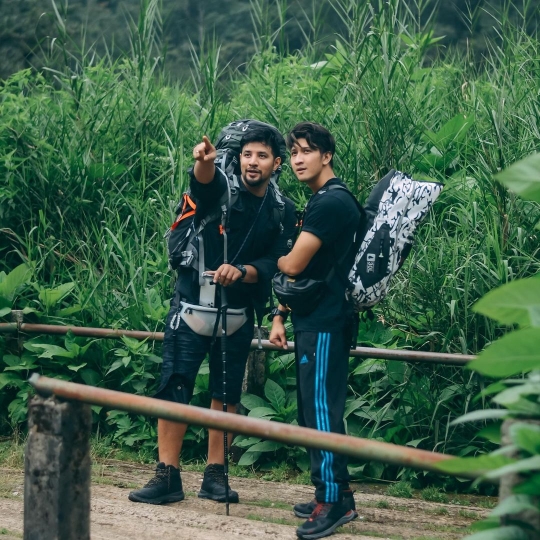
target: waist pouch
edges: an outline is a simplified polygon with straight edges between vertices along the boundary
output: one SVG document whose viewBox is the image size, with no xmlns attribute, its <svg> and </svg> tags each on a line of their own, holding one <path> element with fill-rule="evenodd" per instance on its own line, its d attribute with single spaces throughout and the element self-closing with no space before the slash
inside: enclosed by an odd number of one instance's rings
<svg viewBox="0 0 540 540">
<path fill-rule="evenodd" d="M 180 308 L 171 320 L 170 327 L 175 331 L 178 327 L 181 319 L 196 333 L 203 336 L 212 337 L 214 332 L 214 328 L 218 314 L 218 308 L 214 308 L 181 302 Z M 226 316 L 227 318 L 227 336 L 230 336 L 243 326 L 248 319 L 246 307 L 238 309 L 228 308 Z M 222 321 L 220 320 L 217 329 L 216 335 L 220 336 L 222 332 Z"/>
<path fill-rule="evenodd" d="M 300 315 L 306 315 L 314 311 L 322 299 L 326 291 L 326 280 L 316 280 L 308 278 L 297 278 L 278 272 L 272 280 L 272 284 L 275 294 L 281 305 L 288 307 L 294 313 Z"/>
</svg>

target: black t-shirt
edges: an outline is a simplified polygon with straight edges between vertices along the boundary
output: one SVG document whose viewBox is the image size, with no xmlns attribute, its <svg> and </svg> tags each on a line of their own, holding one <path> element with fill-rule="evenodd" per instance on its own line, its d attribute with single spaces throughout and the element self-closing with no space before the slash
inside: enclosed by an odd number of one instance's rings
<svg viewBox="0 0 540 540">
<path fill-rule="evenodd" d="M 328 186 L 334 184 L 343 184 L 340 179 L 334 178 L 325 184 L 320 190 L 313 194 L 307 205 L 301 230 L 315 235 L 322 241 L 322 245 L 308 264 L 305 270 L 298 276 L 321 280 L 326 279 L 335 263 L 344 257 L 343 262 L 334 271 L 326 285 L 326 293 L 317 308 L 308 315 L 298 315 L 292 312 L 292 319 L 295 331 L 329 332 L 342 330 L 349 320 L 352 310 L 345 297 L 346 284 L 345 280 L 354 260 L 354 237 L 359 227 L 361 214 L 351 194 L 341 189 L 327 190 Z"/>
<path fill-rule="evenodd" d="M 264 197 L 258 197 L 249 192 L 239 178 L 239 195 L 229 212 L 227 240 L 228 264 L 254 265 L 258 273 L 258 284 L 246 284 L 238 282 L 227 288 L 228 305 L 233 308 L 252 307 L 254 301 L 265 302 L 271 293 L 270 280 L 277 271 L 277 259 L 290 251 L 296 234 L 296 219 L 294 203 L 282 195 L 285 206 L 284 212 L 278 212 L 279 205 L 270 186 Z M 196 219 L 200 219 L 216 209 L 222 195 L 227 188 L 227 181 L 223 174 L 217 170 L 212 182 L 205 184 L 198 183 L 190 169 L 190 190 L 197 203 Z M 206 270 L 215 270 L 224 262 L 224 237 L 220 232 L 221 218 L 207 224 L 203 230 L 205 264 Z M 198 272 L 191 268 L 181 268 L 177 282 L 177 290 L 182 298 L 191 303 L 198 303 L 199 297 Z"/>
</svg>

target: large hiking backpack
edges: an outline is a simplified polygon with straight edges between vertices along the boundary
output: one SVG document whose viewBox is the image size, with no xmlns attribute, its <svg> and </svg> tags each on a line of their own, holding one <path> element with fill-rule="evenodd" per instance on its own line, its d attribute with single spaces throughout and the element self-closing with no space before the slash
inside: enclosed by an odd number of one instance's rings
<svg viewBox="0 0 540 540">
<path fill-rule="evenodd" d="M 238 198 L 241 181 L 240 177 L 239 160 L 241 141 L 247 130 L 260 127 L 272 129 L 278 136 L 280 143 L 280 155 L 283 161 L 286 155 L 286 144 L 282 136 L 274 126 L 256 120 L 246 119 L 232 122 L 222 129 L 215 145 L 217 152 L 215 163 L 216 169 L 227 178 L 227 189 L 214 209 L 200 219 L 196 220 L 196 212 L 197 202 L 188 190 L 183 195 L 175 210 L 177 215 L 175 221 L 165 234 L 168 250 L 169 265 L 173 270 L 182 267 L 190 267 L 198 269 L 204 269 L 204 250 L 202 242 L 202 230 L 210 223 L 221 219 L 224 226 L 228 213 L 228 209 L 232 207 Z M 275 219 L 282 225 L 285 209 L 285 204 L 277 185 L 281 171 L 281 164 L 272 176 L 269 187 L 277 204 Z"/>
<path fill-rule="evenodd" d="M 348 275 L 350 286 L 348 295 L 357 311 L 365 311 L 381 301 L 386 295 L 392 278 L 402 266 L 412 247 L 415 230 L 425 217 L 442 190 L 443 184 L 436 182 L 414 181 L 408 174 L 392 170 L 376 184 L 369 196 L 364 207 L 367 220 L 361 242 L 352 267 Z"/>
</svg>

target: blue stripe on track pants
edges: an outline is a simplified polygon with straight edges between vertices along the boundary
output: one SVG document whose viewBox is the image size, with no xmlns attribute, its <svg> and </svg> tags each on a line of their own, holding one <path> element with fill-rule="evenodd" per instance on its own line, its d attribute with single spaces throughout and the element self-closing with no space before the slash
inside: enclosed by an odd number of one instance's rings
<svg viewBox="0 0 540 540">
<path fill-rule="evenodd" d="M 343 331 L 329 333 L 300 331 L 295 334 L 295 348 L 297 383 L 299 425 L 327 432 L 345 434 L 343 418 L 346 397 L 349 353 L 349 340 Z M 318 502 L 339 502 L 342 498 L 342 490 L 348 488 L 347 457 L 333 452 L 317 450 L 308 450 L 311 464 L 311 478 L 315 488 L 315 496 Z"/>
</svg>

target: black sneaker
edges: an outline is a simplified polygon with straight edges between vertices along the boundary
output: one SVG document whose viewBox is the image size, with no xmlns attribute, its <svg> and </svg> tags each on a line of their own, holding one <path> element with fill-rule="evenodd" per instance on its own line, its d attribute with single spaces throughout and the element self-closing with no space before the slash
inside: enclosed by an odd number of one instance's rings
<svg viewBox="0 0 540 540">
<path fill-rule="evenodd" d="M 202 485 L 197 497 L 201 498 L 210 499 L 219 502 L 226 502 L 225 491 L 225 483 L 224 466 L 217 464 L 208 464 L 205 470 Z M 239 501 L 238 493 L 229 488 L 229 503 L 238 503 Z"/>
<path fill-rule="evenodd" d="M 185 497 L 182 487 L 182 483 L 179 470 L 171 465 L 166 466 L 163 462 L 157 464 L 155 476 L 142 488 L 138 490 L 130 492 L 128 499 L 134 502 L 140 502 L 150 504 L 159 504 L 182 501 Z"/>
<path fill-rule="evenodd" d="M 298 537 L 304 540 L 308 540 L 322 538 L 328 536 L 334 532 L 338 527 L 351 521 L 355 518 L 355 511 L 348 509 L 341 503 L 318 503 L 308 520 L 297 529 L 296 533 Z"/>
<path fill-rule="evenodd" d="M 306 519 L 310 517 L 314 510 L 317 505 L 316 498 L 311 501 L 306 503 L 297 503 L 293 508 L 294 513 L 297 517 Z M 354 492 L 350 489 L 343 491 L 343 505 L 349 510 L 353 510 L 355 519 L 358 516 L 353 495 Z"/>
</svg>

